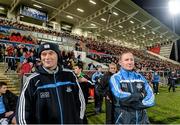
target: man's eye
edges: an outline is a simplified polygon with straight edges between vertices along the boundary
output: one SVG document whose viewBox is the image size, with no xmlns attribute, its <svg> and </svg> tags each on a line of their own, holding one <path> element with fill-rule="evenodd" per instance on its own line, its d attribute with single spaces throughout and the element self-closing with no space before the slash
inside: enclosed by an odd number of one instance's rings
<svg viewBox="0 0 180 125">
<path fill-rule="evenodd" d="M 49 55 L 52 55 L 53 53 L 54 52 L 49 52 Z"/>
<path fill-rule="evenodd" d="M 46 54 L 44 53 L 40 54 L 43 56 L 46 56 Z"/>
</svg>

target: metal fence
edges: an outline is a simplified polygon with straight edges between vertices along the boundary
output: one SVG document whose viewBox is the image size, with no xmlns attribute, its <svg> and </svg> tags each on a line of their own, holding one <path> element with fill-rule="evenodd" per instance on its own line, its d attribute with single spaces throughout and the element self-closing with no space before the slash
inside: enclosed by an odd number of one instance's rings
<svg viewBox="0 0 180 125">
<path fill-rule="evenodd" d="M 160 71 L 158 73 L 160 76 L 160 84 L 164 84 L 162 85 L 168 84 L 168 80 L 169 72 L 167 71 L 168 72 Z M 153 71 L 142 71 L 138 73 L 142 74 L 145 78 L 146 78 L 149 83 L 151 82 Z M 90 77 L 91 77 L 94 72 L 96 72 L 96 70 L 84 70 L 83 72 Z M 108 71 L 106 70 L 103 71 L 104 73 Z"/>
<path fill-rule="evenodd" d="M 159 71 L 158 73 L 160 76 L 160 85 L 167 85 L 168 84 L 168 80 L 169 72 L 167 72 Z M 151 81 L 153 72 L 151 71 L 144 71 L 142 72 L 138 72 L 141 74 L 145 77 L 150 84 L 151 84 Z M 96 70 L 84 70 L 83 72 L 91 78 L 93 74 L 94 72 L 95 74 Z M 27 79 L 27 75 L 28 76 L 32 73 L 27 73 L 29 74 L 25 74 L 23 77 L 23 82 L 24 84 L 26 77 Z M 177 84 L 180 84 L 180 78 L 177 82 Z M 106 73 L 107 71 L 108 70 L 104 70 L 103 73 Z"/>
</svg>

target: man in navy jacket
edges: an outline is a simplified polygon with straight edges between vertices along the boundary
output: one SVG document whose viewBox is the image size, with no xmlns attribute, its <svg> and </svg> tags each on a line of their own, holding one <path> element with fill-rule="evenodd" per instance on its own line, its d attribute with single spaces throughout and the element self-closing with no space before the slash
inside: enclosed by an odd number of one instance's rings
<svg viewBox="0 0 180 125">
<path fill-rule="evenodd" d="M 24 84 L 21 94 L 20 93 L 19 103 L 17 107 L 17 114 L 16 116 L 18 124 L 24 124 L 22 125 L 29 124 L 81 124 L 84 117 L 85 107 L 85 102 L 83 94 L 80 86 L 75 75 L 72 71 L 66 70 L 61 68 L 61 65 L 57 62 L 61 62 L 59 55 L 60 51 L 58 45 L 51 43 L 45 43 L 40 45 L 38 54 L 40 59 L 41 59 L 42 65 L 37 68 L 36 72 L 29 76 Z"/>
</svg>

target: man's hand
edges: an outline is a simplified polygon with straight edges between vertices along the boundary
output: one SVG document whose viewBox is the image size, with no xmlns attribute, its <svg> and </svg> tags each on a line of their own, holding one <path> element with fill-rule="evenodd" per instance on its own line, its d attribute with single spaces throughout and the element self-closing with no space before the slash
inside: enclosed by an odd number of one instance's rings
<svg viewBox="0 0 180 125">
<path fill-rule="evenodd" d="M 12 122 L 11 120 L 12 125 L 17 125 L 17 122 L 15 117 L 13 117 Z"/>
<path fill-rule="evenodd" d="M 112 103 L 111 98 L 110 100 L 109 96 L 106 96 L 106 99 L 110 101 L 110 103 Z"/>
<path fill-rule="evenodd" d="M 8 117 L 14 113 L 13 111 L 10 111 L 5 113 L 5 117 Z"/>
<path fill-rule="evenodd" d="M 88 80 L 87 79 L 83 77 L 84 78 L 80 78 L 77 80 L 81 83 L 82 82 L 88 82 Z"/>
<path fill-rule="evenodd" d="M 141 92 L 142 97 L 144 98 L 145 96 L 145 94 Z"/>
</svg>

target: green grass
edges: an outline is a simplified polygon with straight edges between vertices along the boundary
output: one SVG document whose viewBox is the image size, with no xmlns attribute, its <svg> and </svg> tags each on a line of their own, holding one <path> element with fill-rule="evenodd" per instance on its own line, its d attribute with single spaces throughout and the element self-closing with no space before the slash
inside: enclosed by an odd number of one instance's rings
<svg viewBox="0 0 180 125">
<path fill-rule="evenodd" d="M 160 90 L 160 94 L 158 95 L 156 95 L 156 105 L 153 107 L 148 109 L 148 115 L 151 123 L 154 124 L 179 124 L 180 122 L 180 87 L 176 88 L 176 92 L 168 92 L 168 88 L 166 87 L 161 87 Z M 98 115 L 94 115 L 94 103 L 89 103 L 87 107 L 87 111 L 88 121 L 89 124 L 104 124 L 105 122 L 105 114 L 106 113 L 102 113 Z M 105 112 L 104 105 L 103 103 L 103 111 Z"/>
</svg>

